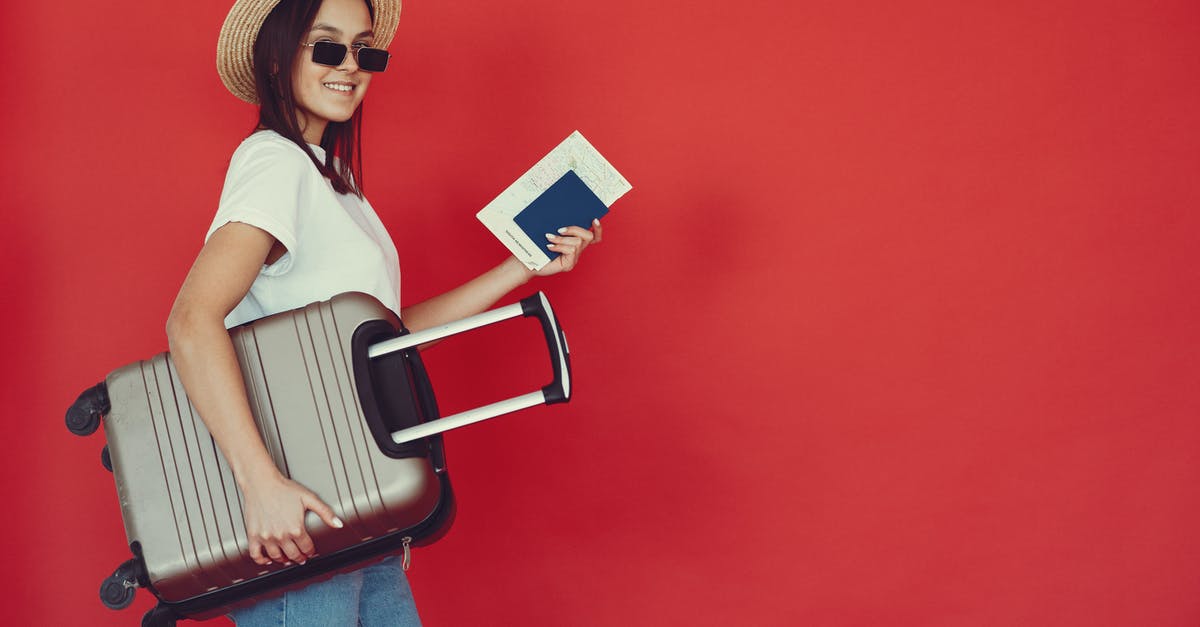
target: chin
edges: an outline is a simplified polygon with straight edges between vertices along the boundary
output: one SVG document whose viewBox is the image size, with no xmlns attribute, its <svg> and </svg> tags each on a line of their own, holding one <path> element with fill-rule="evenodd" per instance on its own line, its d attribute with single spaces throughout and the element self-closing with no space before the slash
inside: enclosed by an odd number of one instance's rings
<svg viewBox="0 0 1200 627">
<path fill-rule="evenodd" d="M 316 112 L 315 113 L 320 117 L 330 122 L 342 123 L 351 119 L 358 107 L 348 110 L 342 109 L 338 109 Z"/>
</svg>

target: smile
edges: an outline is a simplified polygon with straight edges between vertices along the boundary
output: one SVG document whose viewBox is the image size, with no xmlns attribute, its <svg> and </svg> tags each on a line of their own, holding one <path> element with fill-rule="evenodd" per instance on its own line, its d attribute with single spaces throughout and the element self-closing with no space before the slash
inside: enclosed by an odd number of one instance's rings
<svg viewBox="0 0 1200 627">
<path fill-rule="evenodd" d="M 324 87 L 340 92 L 352 92 L 354 89 L 354 85 L 337 83 L 323 83 Z"/>
</svg>

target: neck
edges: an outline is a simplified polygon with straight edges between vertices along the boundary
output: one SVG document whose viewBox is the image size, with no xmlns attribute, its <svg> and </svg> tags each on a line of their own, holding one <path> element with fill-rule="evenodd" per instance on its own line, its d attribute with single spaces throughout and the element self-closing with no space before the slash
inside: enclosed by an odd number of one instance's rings
<svg viewBox="0 0 1200 627">
<path fill-rule="evenodd" d="M 322 137 L 326 128 L 328 122 L 326 120 L 310 121 L 307 116 L 301 114 L 299 119 L 302 136 L 307 143 L 316 145 L 320 145 Z"/>
</svg>

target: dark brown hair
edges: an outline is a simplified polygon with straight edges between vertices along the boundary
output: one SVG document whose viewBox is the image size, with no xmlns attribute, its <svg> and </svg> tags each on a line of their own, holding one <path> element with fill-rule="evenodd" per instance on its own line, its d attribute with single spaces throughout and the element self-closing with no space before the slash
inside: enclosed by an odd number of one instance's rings
<svg viewBox="0 0 1200 627">
<path fill-rule="evenodd" d="M 320 161 L 304 139 L 300 127 L 292 81 L 292 69 L 303 39 L 311 28 L 323 0 L 282 0 L 268 15 L 258 34 L 253 50 L 253 65 L 257 94 L 260 100 L 258 129 L 270 129 L 298 145 L 309 157 L 338 193 L 353 193 L 362 197 L 361 145 L 362 103 L 355 111 L 350 119 L 344 122 L 329 121 L 319 144 L 326 152 L 325 162 Z M 375 11 L 368 0 L 368 9 L 373 20 Z"/>
</svg>

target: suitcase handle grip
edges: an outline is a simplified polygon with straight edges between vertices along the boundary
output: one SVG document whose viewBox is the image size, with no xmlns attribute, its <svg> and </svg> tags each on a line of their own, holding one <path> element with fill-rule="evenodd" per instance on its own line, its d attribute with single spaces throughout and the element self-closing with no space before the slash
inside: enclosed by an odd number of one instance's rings
<svg viewBox="0 0 1200 627">
<path fill-rule="evenodd" d="M 520 301 L 524 317 L 537 317 L 541 323 L 550 354 L 554 375 L 552 383 L 542 388 L 546 404 L 564 403 L 570 400 L 570 368 L 569 351 L 564 334 L 544 293 L 538 292 Z"/>
<path fill-rule="evenodd" d="M 398 445 L 522 409 L 542 404 L 566 403 L 570 398 L 570 360 L 565 335 L 544 293 L 539 291 L 517 303 L 491 310 L 453 322 L 404 335 L 372 345 L 368 350 L 368 357 L 372 358 L 423 344 L 487 325 L 518 317 L 537 317 L 541 324 L 549 350 L 555 379 L 540 390 L 393 432 L 392 439 Z"/>
</svg>

